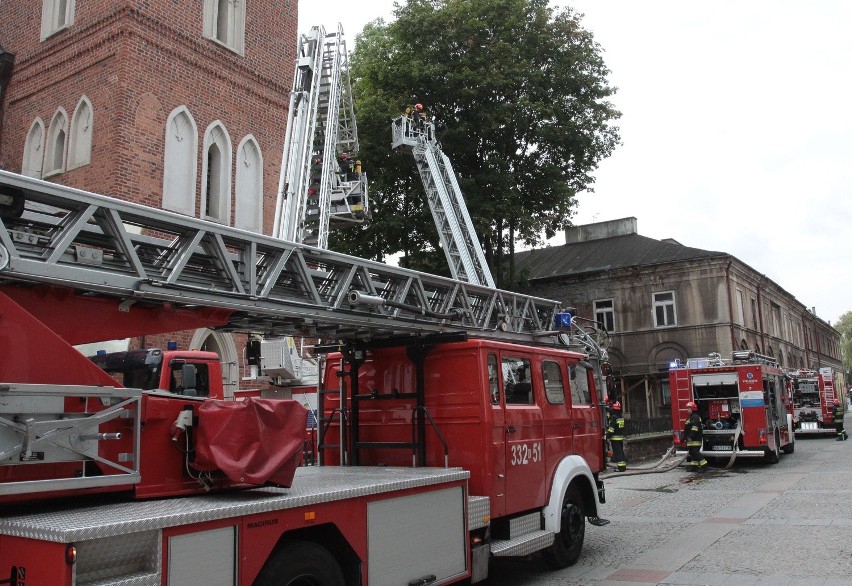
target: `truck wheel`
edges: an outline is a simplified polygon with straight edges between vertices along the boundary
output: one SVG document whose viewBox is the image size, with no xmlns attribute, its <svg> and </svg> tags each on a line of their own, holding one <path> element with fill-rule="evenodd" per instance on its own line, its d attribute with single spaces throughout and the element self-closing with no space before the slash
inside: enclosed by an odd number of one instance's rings
<svg viewBox="0 0 852 586">
<path fill-rule="evenodd" d="M 561 516 L 561 530 L 555 537 L 554 543 L 544 551 L 545 557 L 549 564 L 555 568 L 563 568 L 573 565 L 579 558 L 582 548 L 585 530 L 585 518 L 582 508 L 582 501 L 576 487 L 569 487 L 564 498 Z"/>
<path fill-rule="evenodd" d="M 281 543 L 271 558 L 267 561 L 255 582 L 255 586 L 345 586 L 345 581 L 341 570 L 335 559 L 329 551 L 320 545 L 311 542 L 295 541 L 287 541 Z"/>
<path fill-rule="evenodd" d="M 794 453 L 795 445 L 795 437 L 791 435 L 791 439 L 790 443 L 786 445 L 781 448 L 784 454 L 790 454 Z"/>
</svg>

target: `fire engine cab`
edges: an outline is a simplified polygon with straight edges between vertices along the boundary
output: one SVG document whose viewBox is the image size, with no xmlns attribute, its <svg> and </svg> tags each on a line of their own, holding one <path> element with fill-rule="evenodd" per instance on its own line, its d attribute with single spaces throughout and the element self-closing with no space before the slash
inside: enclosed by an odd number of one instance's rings
<svg viewBox="0 0 852 586">
<path fill-rule="evenodd" d="M 685 365 L 677 363 L 670 366 L 669 379 L 672 396 L 672 418 L 675 446 L 683 445 L 682 431 L 691 411 L 686 405 L 690 402 L 696 402 L 703 424 L 703 445 L 700 453 L 709 458 L 733 460 L 740 457 L 760 458 L 772 463 L 778 462 L 781 452 L 790 453 L 794 451 L 793 413 L 792 400 L 787 377 L 774 359 L 749 351 L 734 351 L 729 359 L 724 359 L 716 352 L 705 358 L 689 358 Z"/>
</svg>

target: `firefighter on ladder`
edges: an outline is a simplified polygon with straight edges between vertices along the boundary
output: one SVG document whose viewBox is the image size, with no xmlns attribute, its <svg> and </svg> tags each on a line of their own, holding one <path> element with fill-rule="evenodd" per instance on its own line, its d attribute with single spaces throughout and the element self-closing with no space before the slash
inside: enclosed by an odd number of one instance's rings
<svg viewBox="0 0 852 586">
<path fill-rule="evenodd" d="M 623 443 L 624 437 L 624 421 L 621 411 L 621 405 L 619 401 L 614 401 L 610 407 L 610 415 L 608 418 L 608 423 L 607 434 L 610 440 L 613 456 L 612 458 L 615 463 L 618 472 L 625 472 L 627 465 L 625 458 Z"/>
<path fill-rule="evenodd" d="M 691 414 L 686 423 L 684 428 L 683 435 L 688 451 L 687 461 L 691 463 L 691 470 L 705 472 L 708 463 L 706 459 L 701 455 L 700 451 L 702 446 L 703 430 L 703 425 L 696 402 L 690 401 L 686 406 L 691 410 Z"/>
<path fill-rule="evenodd" d="M 837 436 L 835 441 L 842 441 L 848 439 L 848 435 L 844 428 L 844 414 L 843 407 L 840 403 L 839 399 L 835 398 L 833 402 L 834 406 L 834 411 L 833 418 Z"/>
</svg>

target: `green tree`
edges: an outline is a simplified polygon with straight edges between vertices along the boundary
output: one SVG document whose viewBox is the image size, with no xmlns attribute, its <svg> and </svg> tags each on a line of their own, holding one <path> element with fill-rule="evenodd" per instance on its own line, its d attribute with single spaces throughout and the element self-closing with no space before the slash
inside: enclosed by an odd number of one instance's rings
<svg viewBox="0 0 852 586">
<path fill-rule="evenodd" d="M 502 286 L 510 286 L 516 281 L 511 261 L 516 243 L 535 245 L 569 225 L 580 191 L 592 191 L 594 169 L 619 144 L 619 130 L 612 122 L 621 116 L 608 100 L 616 90 L 608 86 L 602 50 L 571 9 L 552 9 L 545 0 L 411 0 L 395 9 L 396 20 L 389 24 L 378 19 L 363 29 L 350 60 L 363 161 L 369 177 L 374 221 L 354 234 L 345 231 L 334 236 L 333 248 L 377 259 L 400 252 L 402 266 L 447 274 L 446 262 L 438 246 L 438 238 L 411 155 L 390 152 L 390 120 L 399 115 L 407 104 L 422 102 L 437 125 L 437 137 L 452 162 L 495 280 Z"/>
<path fill-rule="evenodd" d="M 846 385 L 852 384 L 852 311 L 842 314 L 837 323 L 834 325 L 835 329 L 841 333 L 841 345 L 843 369 L 846 377 Z"/>
</svg>

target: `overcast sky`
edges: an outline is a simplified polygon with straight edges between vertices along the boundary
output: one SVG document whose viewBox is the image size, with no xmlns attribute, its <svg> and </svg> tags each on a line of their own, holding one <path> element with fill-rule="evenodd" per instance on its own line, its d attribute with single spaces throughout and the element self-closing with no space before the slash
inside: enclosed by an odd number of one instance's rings
<svg viewBox="0 0 852 586">
<path fill-rule="evenodd" d="M 656 239 L 672 238 L 687 246 L 730 253 L 780 285 L 831 324 L 852 307 L 852 2 L 845 0 L 718 0 L 709 4 L 676 0 L 576 0 L 554 3 L 571 6 L 585 15 L 582 23 L 602 46 L 612 85 L 619 89 L 612 101 L 623 115 L 619 122 L 623 144 L 596 171 L 595 193 L 581 193 L 575 225 L 636 216 L 640 234 Z M 367 22 L 380 17 L 392 19 L 393 0 L 367 0 L 356 3 L 333 0 L 299 0 L 299 31 L 306 32 L 319 23 L 328 29 L 342 23 L 350 51 L 355 37 Z M 560 236 L 552 244 L 565 243 Z"/>
</svg>

